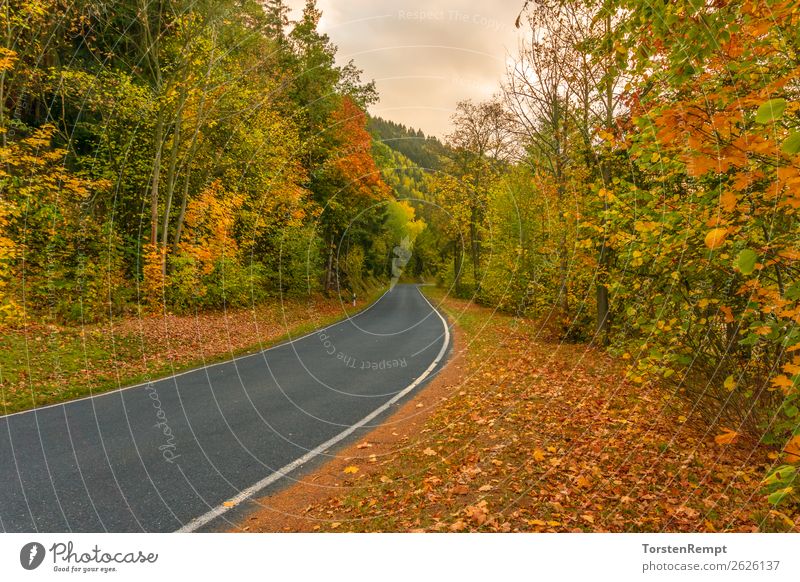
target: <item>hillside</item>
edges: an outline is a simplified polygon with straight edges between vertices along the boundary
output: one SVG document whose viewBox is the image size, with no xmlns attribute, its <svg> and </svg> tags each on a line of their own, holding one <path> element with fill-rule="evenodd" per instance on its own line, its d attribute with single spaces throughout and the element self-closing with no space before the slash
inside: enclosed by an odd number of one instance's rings
<svg viewBox="0 0 800 582">
<path fill-rule="evenodd" d="M 395 122 L 377 117 L 370 117 L 368 123 L 368 129 L 377 141 L 381 142 L 397 152 L 402 154 L 416 165 L 427 170 L 437 171 L 443 168 L 443 160 L 447 155 L 447 147 L 434 136 L 427 136 L 420 130 L 416 130 Z"/>
</svg>

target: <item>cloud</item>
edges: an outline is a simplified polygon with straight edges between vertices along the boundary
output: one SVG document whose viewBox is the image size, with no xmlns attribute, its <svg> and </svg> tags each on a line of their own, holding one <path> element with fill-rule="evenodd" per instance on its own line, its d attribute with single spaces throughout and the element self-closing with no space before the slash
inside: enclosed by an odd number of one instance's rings
<svg viewBox="0 0 800 582">
<path fill-rule="evenodd" d="M 363 70 L 365 80 L 375 79 L 382 100 L 372 108 L 372 113 L 422 130 L 426 133 L 444 137 L 450 130 L 449 118 L 459 100 L 466 99 L 483 100 L 497 92 L 505 71 L 507 54 L 516 50 L 519 35 L 513 24 L 522 4 L 522 0 L 503 0 L 494 4 L 474 0 L 448 0 L 436 2 L 421 0 L 318 0 L 318 6 L 324 12 L 321 27 L 339 48 L 339 61 L 344 63 L 351 59 Z M 304 0 L 292 0 L 289 4 L 298 14 Z"/>
</svg>

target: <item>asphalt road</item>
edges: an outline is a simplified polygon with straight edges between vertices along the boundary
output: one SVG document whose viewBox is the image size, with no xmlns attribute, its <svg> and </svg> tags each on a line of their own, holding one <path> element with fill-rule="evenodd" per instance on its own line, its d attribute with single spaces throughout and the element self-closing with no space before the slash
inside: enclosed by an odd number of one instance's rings
<svg viewBox="0 0 800 582">
<path fill-rule="evenodd" d="M 445 321 L 413 285 L 398 285 L 370 308 L 334 326 L 265 351 L 132 388 L 0 418 L 0 530 L 8 532 L 161 532 L 217 529 L 235 516 L 229 506 L 244 506 L 248 497 L 285 484 L 347 443 L 386 419 L 399 402 L 435 375 L 446 356 L 450 338 Z"/>
</svg>

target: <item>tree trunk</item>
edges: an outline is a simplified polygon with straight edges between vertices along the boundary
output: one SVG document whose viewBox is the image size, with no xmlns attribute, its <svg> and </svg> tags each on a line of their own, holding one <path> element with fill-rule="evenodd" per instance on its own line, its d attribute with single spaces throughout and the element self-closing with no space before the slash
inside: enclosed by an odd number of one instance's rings
<svg viewBox="0 0 800 582">
<path fill-rule="evenodd" d="M 181 207 L 180 210 L 176 225 L 176 231 L 172 246 L 173 252 L 177 252 L 181 237 L 183 226 L 185 219 L 188 197 L 188 192 L 190 181 L 190 176 L 187 172 L 184 182 L 182 193 Z"/>
<path fill-rule="evenodd" d="M 463 264 L 463 250 L 459 244 L 458 239 L 456 239 L 453 244 L 454 260 L 454 292 L 456 296 L 461 296 L 461 279 Z"/>
<path fill-rule="evenodd" d="M 603 347 L 610 344 L 610 309 L 608 288 L 606 282 L 611 261 L 607 238 L 607 224 L 608 196 L 603 197 L 604 212 L 601 220 L 602 238 L 599 251 L 596 296 L 597 308 L 596 335 Z M 605 118 L 606 131 L 611 131 L 613 127 L 613 81 L 610 71 L 613 55 L 609 55 L 609 65 L 606 71 L 607 82 L 605 89 Z M 601 171 L 603 187 L 608 190 L 611 186 L 611 162 L 609 153 L 606 153 L 601 164 Z M 609 14 L 605 19 L 605 33 L 607 37 L 611 32 L 611 18 Z"/>
<path fill-rule="evenodd" d="M 596 323 L 596 337 L 603 346 L 609 345 L 610 339 L 610 308 L 608 287 L 605 282 L 607 278 L 610 265 L 610 253 L 607 242 L 607 222 L 606 213 L 608 209 L 608 198 L 604 195 L 604 214 L 601 220 L 602 234 L 598 257 L 598 265 L 596 297 L 597 316 Z M 609 160 L 604 160 L 601 169 L 604 188 L 608 188 L 610 184 L 610 173 Z"/>
<path fill-rule="evenodd" d="M 155 131 L 155 138 L 156 150 L 153 164 L 151 186 L 150 190 L 151 208 L 151 226 L 150 243 L 155 248 L 158 243 L 158 239 L 159 217 L 158 213 L 159 191 L 160 174 L 163 143 L 163 120 L 160 113 L 159 114 Z"/>
<path fill-rule="evenodd" d="M 188 200 L 188 192 L 190 184 L 191 172 L 194 157 L 197 151 L 198 138 L 203 122 L 203 116 L 205 112 L 205 90 L 209 83 L 212 69 L 212 65 L 216 53 L 214 44 L 211 51 L 211 55 L 206 73 L 204 85 L 201 92 L 197 109 L 195 126 L 185 163 L 185 177 L 181 200 L 181 207 L 176 225 L 175 236 L 173 242 L 173 252 L 176 252 L 181 238 L 185 217 Z M 216 43 L 216 34 L 213 34 L 213 42 Z M 180 170 L 184 170 L 183 166 Z"/>
<path fill-rule="evenodd" d="M 333 274 L 334 252 L 335 248 L 334 241 L 334 237 L 332 233 L 331 236 L 329 250 L 329 254 L 326 272 L 325 293 L 329 294 L 333 286 Z"/>
<path fill-rule="evenodd" d="M 470 224 L 471 250 L 471 257 L 473 269 L 473 273 L 475 288 L 478 289 L 480 282 L 480 270 L 479 266 L 480 258 L 480 252 L 478 236 L 478 221 L 477 210 L 473 208 Z"/>
<path fill-rule="evenodd" d="M 161 239 L 162 239 L 161 245 L 166 257 L 169 233 L 169 223 L 172 204 L 177 176 L 176 175 L 177 162 L 181 136 L 183 113 L 183 109 L 185 101 L 185 90 L 182 97 L 176 116 L 173 132 L 169 163 L 166 180 L 166 187 L 165 206 L 162 227 Z M 166 277 L 166 258 L 162 264 L 162 272 Z"/>
<path fill-rule="evenodd" d="M 563 211 L 566 188 L 564 172 L 560 158 L 560 146 L 556 164 L 557 204 L 559 211 L 559 220 L 561 224 L 561 233 L 558 246 L 559 264 L 559 305 L 562 312 L 566 315 L 569 311 L 568 284 L 567 236 L 567 226 Z"/>
</svg>

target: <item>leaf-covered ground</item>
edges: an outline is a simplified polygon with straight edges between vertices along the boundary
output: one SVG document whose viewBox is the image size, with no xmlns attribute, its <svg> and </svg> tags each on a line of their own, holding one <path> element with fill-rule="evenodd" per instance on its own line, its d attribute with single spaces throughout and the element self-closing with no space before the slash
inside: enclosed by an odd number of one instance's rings
<svg viewBox="0 0 800 582">
<path fill-rule="evenodd" d="M 542 327 L 529 320 L 519 320 L 447 298 L 442 305 L 461 330 L 457 373 L 444 373 L 405 407 L 408 412 L 441 400 L 427 419 L 409 427 L 403 420 L 367 436 L 365 441 L 343 452 L 324 468 L 274 497 L 261 500 L 262 509 L 236 528 L 248 531 L 526 531 L 549 532 L 596 531 L 767 531 L 800 529 L 800 520 L 771 510 L 765 502 L 759 485 L 775 454 L 753 443 L 720 444 L 693 422 L 689 406 L 659 390 L 645 391 L 625 381 L 624 364 L 591 347 L 554 342 Z"/>
<path fill-rule="evenodd" d="M 279 300 L 250 309 L 238 309 L 184 316 L 170 315 L 120 318 L 109 324 L 75 327 L 31 325 L 19 330 L 0 330 L 0 415 L 97 393 L 167 375 L 177 371 L 227 358 L 271 345 L 290 336 L 295 337 L 345 316 L 344 308 L 338 298 L 313 297 L 309 298 Z M 372 300 L 374 296 L 358 301 L 357 310 Z"/>
</svg>

